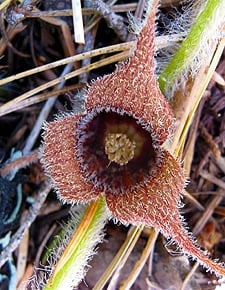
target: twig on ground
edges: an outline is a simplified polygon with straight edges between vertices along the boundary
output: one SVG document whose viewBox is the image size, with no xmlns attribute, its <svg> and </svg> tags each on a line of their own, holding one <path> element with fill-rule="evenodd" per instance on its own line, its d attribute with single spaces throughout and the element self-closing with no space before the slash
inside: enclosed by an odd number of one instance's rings
<svg viewBox="0 0 225 290">
<path fill-rule="evenodd" d="M 108 24 L 109 27 L 113 29 L 115 33 L 119 36 L 121 40 L 125 41 L 126 39 L 127 33 L 127 29 L 123 21 L 123 18 L 119 15 L 116 14 L 109 5 L 105 3 L 101 0 L 96 0 L 92 1 L 92 3 L 93 6 L 105 20 Z M 111 1 L 111 6 L 112 4 L 115 1 Z"/>
<path fill-rule="evenodd" d="M 43 128 L 43 123 L 47 118 L 57 98 L 57 96 L 53 96 L 47 100 L 39 115 L 33 128 L 31 131 L 29 136 L 26 141 L 26 144 L 23 150 L 23 154 L 25 154 L 29 153 L 33 146 L 36 141 L 37 138 L 40 133 L 42 126 Z M 73 66 L 73 64 L 68 64 L 63 71 L 61 75 L 61 77 L 62 77 L 70 72 Z M 66 81 L 62 79 L 62 80 L 56 87 L 56 89 L 60 89 L 64 86 L 65 82 Z"/>
</svg>

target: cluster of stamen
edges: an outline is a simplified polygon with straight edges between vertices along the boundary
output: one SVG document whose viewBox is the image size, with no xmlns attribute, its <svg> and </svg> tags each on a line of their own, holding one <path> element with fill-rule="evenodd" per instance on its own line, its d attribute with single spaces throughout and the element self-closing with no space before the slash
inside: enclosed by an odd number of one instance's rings
<svg viewBox="0 0 225 290">
<path fill-rule="evenodd" d="M 105 139 L 105 152 L 110 162 L 114 162 L 122 166 L 123 165 L 127 164 L 129 161 L 133 159 L 134 155 L 134 150 L 136 146 L 135 141 L 130 140 L 126 134 L 124 133 L 107 133 Z"/>
</svg>

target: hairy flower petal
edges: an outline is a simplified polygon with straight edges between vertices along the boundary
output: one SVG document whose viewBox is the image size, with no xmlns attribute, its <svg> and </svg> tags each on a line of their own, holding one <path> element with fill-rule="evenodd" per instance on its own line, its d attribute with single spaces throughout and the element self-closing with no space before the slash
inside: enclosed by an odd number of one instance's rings
<svg viewBox="0 0 225 290">
<path fill-rule="evenodd" d="M 119 220 L 125 223 L 140 224 L 150 225 L 159 228 L 164 232 L 171 236 L 172 232 L 171 224 L 169 227 L 167 223 L 174 223 L 175 220 L 178 213 L 177 205 L 180 193 L 183 188 L 185 178 L 179 165 L 175 159 L 166 151 L 162 151 L 161 163 L 159 164 L 157 169 L 147 182 L 141 185 L 134 190 L 123 194 L 114 194 L 106 191 L 106 201 L 109 208 L 113 215 Z"/>
<path fill-rule="evenodd" d="M 212 270 L 221 275 L 225 275 L 225 269 L 215 262 L 210 259 L 198 248 L 188 232 L 185 229 L 182 223 L 182 218 L 179 212 L 179 206 L 180 194 L 183 188 L 185 179 L 181 169 L 177 162 L 168 152 L 164 151 L 163 153 L 164 157 L 156 173 L 151 177 L 147 183 L 133 191 L 122 195 L 116 195 L 109 192 L 106 193 L 106 202 L 114 217 L 126 224 L 144 224 L 147 226 L 152 226 L 158 229 L 166 236 L 172 238 L 183 250 L 193 258 L 197 260 L 208 269 Z"/>
<path fill-rule="evenodd" d="M 154 73 L 154 17 L 149 17 L 148 22 L 144 27 L 141 32 L 138 39 L 137 46 L 131 58 L 125 63 L 120 65 L 114 73 L 97 80 L 91 86 L 89 90 L 86 107 L 88 110 L 97 107 L 101 107 L 108 106 L 122 109 L 131 113 L 139 120 L 142 125 L 154 135 L 154 139 L 161 144 L 165 141 L 171 131 L 171 129 L 173 122 L 173 114 L 170 107 L 160 90 Z"/>
<path fill-rule="evenodd" d="M 59 195 L 59 198 L 68 202 L 81 202 L 88 201 L 97 197 L 101 192 L 95 189 L 93 184 L 84 181 L 78 160 L 76 154 L 76 139 L 75 134 L 77 123 L 81 116 L 79 114 L 65 117 L 48 124 L 45 126 L 44 139 L 44 144 L 42 150 L 42 162 L 48 175 L 50 176 Z"/>
</svg>

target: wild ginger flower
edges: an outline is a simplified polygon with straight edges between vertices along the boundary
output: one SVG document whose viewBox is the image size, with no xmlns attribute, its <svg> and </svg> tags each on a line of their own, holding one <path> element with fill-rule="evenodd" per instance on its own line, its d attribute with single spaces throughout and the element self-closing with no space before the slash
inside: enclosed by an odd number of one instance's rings
<svg viewBox="0 0 225 290">
<path fill-rule="evenodd" d="M 185 178 L 179 163 L 162 146 L 169 136 L 173 125 L 173 114 L 169 105 L 159 89 L 154 73 L 154 13 L 151 13 L 146 22 L 138 38 L 135 50 L 129 60 L 118 67 L 114 73 L 103 77 L 92 83 L 88 91 L 86 109 L 84 113 L 63 116 L 45 126 L 42 163 L 47 173 L 51 178 L 62 202 L 80 203 L 95 199 L 104 192 L 106 203 L 110 211 L 115 218 L 125 224 L 153 226 L 158 229 L 166 236 L 171 238 L 187 253 L 211 270 L 221 275 L 225 275 L 225 270 L 218 264 L 209 259 L 195 244 L 189 234 L 183 226 L 179 211 L 180 196 L 185 183 Z"/>
</svg>

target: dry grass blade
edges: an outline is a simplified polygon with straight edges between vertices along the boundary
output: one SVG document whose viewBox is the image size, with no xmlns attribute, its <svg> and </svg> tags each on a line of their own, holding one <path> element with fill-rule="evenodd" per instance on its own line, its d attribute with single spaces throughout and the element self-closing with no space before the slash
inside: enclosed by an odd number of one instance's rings
<svg viewBox="0 0 225 290">
<path fill-rule="evenodd" d="M 223 199 L 223 196 L 219 195 L 218 195 L 214 197 L 211 202 L 208 206 L 205 211 L 202 215 L 199 220 L 196 224 L 193 230 L 193 232 L 195 236 L 199 234 L 204 227 L 208 221 L 212 216 L 213 213 L 215 209 L 220 203 Z"/>
<path fill-rule="evenodd" d="M 184 191 L 184 195 L 195 207 L 201 211 L 205 209 L 204 208 L 200 202 L 191 194 L 189 193 L 185 190 Z"/>
<path fill-rule="evenodd" d="M 0 11 L 7 7 L 8 5 L 9 7 L 9 3 L 10 4 L 12 0 L 4 0 L 0 5 Z"/>
<path fill-rule="evenodd" d="M 98 56 L 104 54 L 109 54 L 111 53 L 130 49 L 134 43 L 130 42 L 131 43 L 118 44 L 93 50 L 89 52 L 87 52 L 73 56 L 65 58 L 61 60 L 56 61 L 52 63 L 41 66 L 38 67 L 30 70 L 25 71 L 20 73 L 0 80 L 0 85 L 3 85 L 16 80 L 42 72 L 48 70 L 50 70 L 59 66 L 65 65 L 71 63 L 80 61 L 90 57 L 90 58 Z"/>
<path fill-rule="evenodd" d="M 149 256 L 153 251 L 154 245 L 159 233 L 157 230 L 153 229 L 151 229 L 150 232 L 145 248 L 143 250 L 142 254 L 140 258 L 136 263 L 129 275 L 129 277 L 125 280 L 127 281 L 123 281 L 122 284 L 119 289 L 122 290 L 131 289 L 132 286 L 138 277 L 138 276 L 145 265 L 147 260 L 149 257 Z"/>
<path fill-rule="evenodd" d="M 192 125 L 189 132 L 188 138 L 185 145 L 184 154 L 183 152 L 184 158 L 184 168 L 187 175 L 188 176 L 190 176 L 191 171 L 191 167 L 194 155 L 196 139 L 197 139 L 199 122 L 200 120 L 200 116 L 205 102 L 205 98 L 202 98 L 202 99 L 195 113 L 195 116 L 193 120 Z"/>
<path fill-rule="evenodd" d="M 83 88 L 86 86 L 83 84 L 74 84 L 76 85 L 67 86 L 63 88 L 59 89 L 53 89 L 55 90 L 47 93 L 45 93 L 39 94 L 24 100 L 9 107 L 7 108 L 9 109 L 5 110 L 5 114 L 7 114 L 11 113 L 15 111 L 18 111 L 25 108 L 41 102 L 45 101 L 51 97 L 56 96 L 58 96 L 64 94 L 71 92 L 69 91 L 78 90 Z"/>
<path fill-rule="evenodd" d="M 206 179 L 213 183 L 214 184 L 215 184 L 222 189 L 225 190 L 225 182 L 220 179 L 219 179 L 213 175 L 208 172 L 204 170 L 201 170 L 200 175 L 201 176 L 205 179 Z"/>
<path fill-rule="evenodd" d="M 66 76 L 59 77 L 47 83 L 27 92 L 3 105 L 0 108 L 0 116 L 4 116 L 5 115 L 5 111 L 9 110 L 10 106 L 15 106 L 15 104 L 20 102 L 28 98 L 33 95 L 34 95 L 59 83 L 63 81 L 65 81 L 75 77 L 81 74 L 102 66 L 106 65 L 107 64 L 117 62 L 122 60 L 129 56 L 129 52 L 121 52 L 121 53 L 96 62 L 89 65 L 85 67 L 83 67 L 65 75 Z"/>
<path fill-rule="evenodd" d="M 128 234 L 128 235 L 122 246 L 117 253 L 113 260 L 107 268 L 106 270 L 94 287 L 93 290 L 103 289 L 104 286 L 108 281 L 111 277 L 115 271 L 123 265 L 130 254 L 136 243 L 143 229 L 143 227 L 132 227 Z"/>
<path fill-rule="evenodd" d="M 124 51 L 129 50 L 134 46 L 135 42 L 131 41 L 131 42 L 122 43 L 96 49 L 76 55 L 69 57 L 47 64 L 26 71 L 1 79 L 0 80 L 0 85 L 4 85 L 11 82 L 36 74 L 40 73 L 44 71 L 53 69 L 66 64 L 80 61 L 88 58 L 92 58 L 101 55 L 105 54 L 109 54 L 120 51 Z M 182 34 L 178 34 L 180 35 L 161 36 L 157 37 L 156 40 L 156 45 L 157 49 L 159 49 L 165 47 L 170 43 L 174 43 L 179 42 L 182 38 Z"/>
<path fill-rule="evenodd" d="M 196 262 L 189 273 L 188 274 L 185 278 L 183 282 L 183 284 L 181 290 L 185 290 L 192 276 L 195 272 L 199 266 L 199 264 L 200 263 Z"/>
<path fill-rule="evenodd" d="M 173 104 L 172 104 L 176 117 L 180 121 L 179 126 L 176 130 L 171 148 L 172 152 L 176 152 L 174 154 L 178 156 L 185 141 L 186 137 L 188 131 L 194 115 L 197 109 L 199 103 L 214 72 L 222 54 L 224 49 L 225 43 L 225 39 L 221 39 L 218 46 L 214 45 L 214 48 L 212 48 L 211 56 L 209 56 L 209 59 L 212 59 L 210 63 L 209 68 L 206 70 L 205 66 L 201 69 L 199 73 L 196 77 L 191 88 L 191 93 L 186 95 L 186 102 L 183 97 L 179 101 L 180 96 L 178 94 L 178 98 L 173 99 Z M 177 147 L 178 141 L 180 145 Z M 185 107 L 185 113 L 183 110 Z"/>
</svg>

